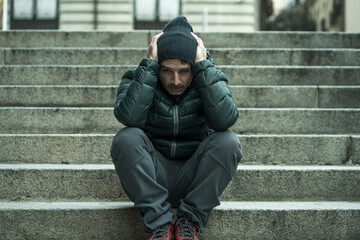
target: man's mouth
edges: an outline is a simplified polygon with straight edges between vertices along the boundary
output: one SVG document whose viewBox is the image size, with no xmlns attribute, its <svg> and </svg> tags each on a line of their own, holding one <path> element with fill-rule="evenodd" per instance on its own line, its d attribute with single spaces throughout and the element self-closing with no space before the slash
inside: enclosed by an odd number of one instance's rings
<svg viewBox="0 0 360 240">
<path fill-rule="evenodd" d="M 183 88 L 181 87 L 176 87 L 170 86 L 170 89 L 173 91 L 178 92 L 183 90 Z"/>
</svg>

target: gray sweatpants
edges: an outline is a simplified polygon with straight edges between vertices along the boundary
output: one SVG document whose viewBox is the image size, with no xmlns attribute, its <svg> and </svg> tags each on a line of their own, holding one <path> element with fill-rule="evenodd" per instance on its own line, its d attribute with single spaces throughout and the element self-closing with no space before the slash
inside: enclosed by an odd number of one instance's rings
<svg viewBox="0 0 360 240">
<path fill-rule="evenodd" d="M 199 226 L 201 233 L 205 228 L 210 214 L 213 208 L 220 204 L 219 197 L 234 175 L 242 155 L 240 144 L 237 136 L 231 131 L 215 132 L 204 140 L 190 159 L 183 161 L 178 161 L 166 158 L 154 148 L 151 142 L 141 129 L 128 127 L 119 131 L 114 138 L 111 149 L 111 155 L 118 175 L 122 185 L 128 196 L 134 203 L 135 207 L 140 210 L 143 223 L 146 229 L 155 229 L 173 219 L 172 207 L 178 207 L 177 213 L 178 217 L 188 217 Z"/>
</svg>

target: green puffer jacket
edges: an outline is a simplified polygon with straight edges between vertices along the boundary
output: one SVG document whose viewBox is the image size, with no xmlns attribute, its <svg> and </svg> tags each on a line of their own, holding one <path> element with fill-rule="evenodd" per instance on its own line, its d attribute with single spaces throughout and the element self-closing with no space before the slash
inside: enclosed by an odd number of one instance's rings
<svg viewBox="0 0 360 240">
<path fill-rule="evenodd" d="M 114 113 L 119 122 L 127 126 L 141 128 L 147 135 L 156 149 L 168 158 L 179 160 L 185 160 L 191 157 L 196 150 L 201 141 L 214 131 L 223 131 L 228 129 L 236 122 L 239 112 L 233 101 L 231 93 L 227 83 L 227 77 L 221 72 L 216 69 L 209 53 L 208 55 L 209 60 L 205 60 L 195 64 L 192 67 L 193 79 L 187 90 L 179 97 L 170 95 L 162 87 L 158 78 L 160 67 L 156 61 L 148 59 L 143 59 L 139 66 L 128 71 L 124 75 L 117 92 L 117 98 Z"/>
</svg>

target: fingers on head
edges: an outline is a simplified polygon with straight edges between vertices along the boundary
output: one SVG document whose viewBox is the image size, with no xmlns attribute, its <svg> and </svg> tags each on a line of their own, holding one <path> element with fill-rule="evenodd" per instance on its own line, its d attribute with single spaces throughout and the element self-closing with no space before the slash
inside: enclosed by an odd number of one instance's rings
<svg viewBox="0 0 360 240">
<path fill-rule="evenodd" d="M 153 37 L 152 42 L 157 42 L 157 41 L 163 33 L 164 32 L 162 32 L 158 34 Z"/>
<path fill-rule="evenodd" d="M 201 38 L 200 38 L 195 34 L 192 32 L 191 33 L 193 37 L 194 37 L 198 44 L 199 45 L 203 43 Z"/>
</svg>

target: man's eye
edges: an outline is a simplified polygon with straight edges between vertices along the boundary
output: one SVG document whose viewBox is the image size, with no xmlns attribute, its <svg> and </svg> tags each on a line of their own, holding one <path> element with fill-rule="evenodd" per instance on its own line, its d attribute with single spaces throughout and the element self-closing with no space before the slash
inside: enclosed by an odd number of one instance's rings
<svg viewBox="0 0 360 240">
<path fill-rule="evenodd" d="M 185 74 L 189 73 L 189 70 L 181 70 L 180 72 L 181 74 Z"/>
<path fill-rule="evenodd" d="M 163 72 L 166 73 L 170 72 L 169 71 L 169 69 L 166 69 L 164 68 L 160 70 Z"/>
</svg>

